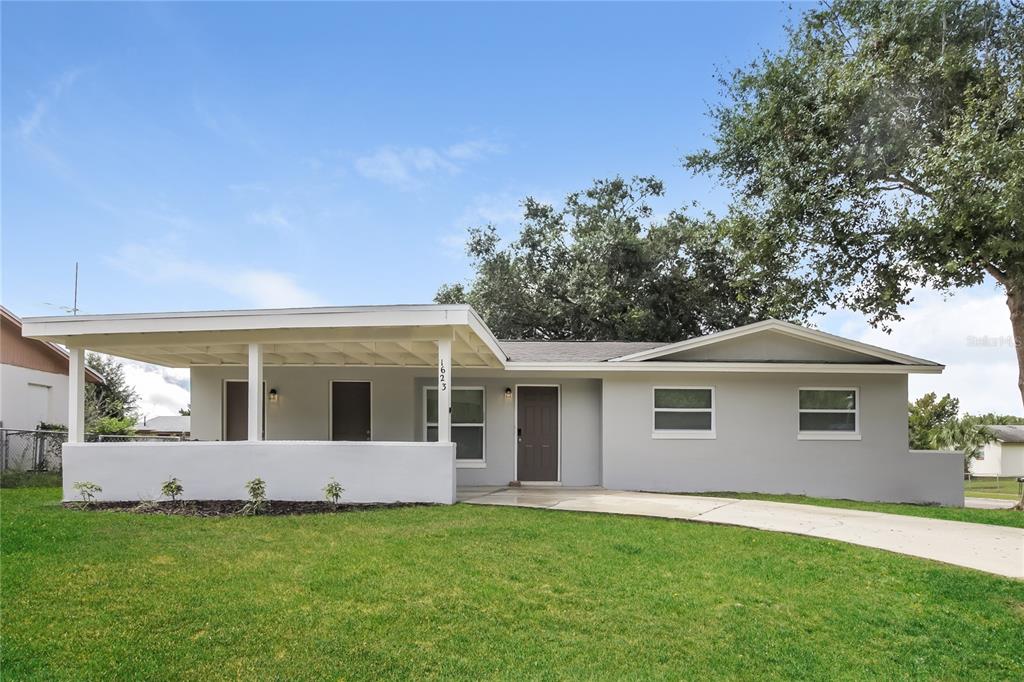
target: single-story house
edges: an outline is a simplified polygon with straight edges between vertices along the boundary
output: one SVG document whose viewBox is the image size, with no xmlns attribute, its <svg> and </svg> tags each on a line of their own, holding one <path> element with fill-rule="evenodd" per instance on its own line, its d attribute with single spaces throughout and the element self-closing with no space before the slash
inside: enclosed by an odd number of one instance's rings
<svg viewBox="0 0 1024 682">
<path fill-rule="evenodd" d="M 48 317 L 25 320 L 25 336 L 69 346 L 72 366 L 70 441 L 64 451 L 65 497 L 74 498 L 73 481 L 89 480 L 103 487 L 102 499 L 156 499 L 162 479 L 178 476 L 189 497 L 238 499 L 244 482 L 257 476 L 266 480 L 270 499 L 321 499 L 323 487 L 332 476 L 346 488 L 346 500 L 453 502 L 456 486 L 555 485 L 676 492 L 753 491 L 858 499 L 963 504 L 961 456 L 908 450 L 907 375 L 943 371 L 937 363 L 773 319 L 676 343 L 499 341 L 473 309 L 464 305 L 408 305 Z M 82 359 L 85 348 L 191 372 L 191 443 L 82 443 Z"/>
<path fill-rule="evenodd" d="M 981 454 L 970 462 L 971 473 L 976 476 L 1007 477 L 1017 477 L 1024 476 L 1024 425 L 987 425 L 983 427 L 992 434 L 995 439 L 985 445 Z"/>
<path fill-rule="evenodd" d="M 20 430 L 35 430 L 40 423 L 62 425 L 67 424 L 69 355 L 64 349 L 52 343 L 22 336 L 22 320 L 5 307 L 0 306 L 0 428 Z M 93 370 L 85 367 L 85 380 L 91 383 L 102 383 L 103 377 Z"/>
<path fill-rule="evenodd" d="M 144 436 L 165 437 L 175 437 L 179 439 L 189 439 L 191 429 L 190 424 L 190 415 L 163 415 L 145 418 L 141 423 L 137 423 L 134 428 L 136 434 Z"/>
</svg>

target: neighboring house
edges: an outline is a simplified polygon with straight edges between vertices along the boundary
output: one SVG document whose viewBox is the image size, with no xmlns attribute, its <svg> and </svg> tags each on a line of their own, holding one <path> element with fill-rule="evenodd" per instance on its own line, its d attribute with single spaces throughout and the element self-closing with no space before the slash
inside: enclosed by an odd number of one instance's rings
<svg viewBox="0 0 1024 682">
<path fill-rule="evenodd" d="M 454 501 L 455 486 L 557 485 L 682 492 L 751 491 L 859 499 L 963 504 L 961 455 L 908 451 L 907 374 L 942 372 L 940 364 L 776 320 L 673 343 L 499 341 L 470 307 L 455 304 L 77 316 L 27 320 L 25 335 L 69 345 L 75 367 L 85 348 L 161 365 L 191 369 L 191 437 L 205 442 L 79 445 L 81 423 L 71 423 L 72 444 L 65 448 L 65 477 L 102 484 L 106 500 L 159 496 L 159 476 L 176 475 L 197 498 L 238 497 L 245 481 L 259 475 L 278 499 L 320 499 L 326 479 L 335 475 L 351 501 Z"/>
<path fill-rule="evenodd" d="M 69 355 L 56 344 L 22 337 L 22 320 L 0 305 L 0 426 L 7 429 L 33 430 L 42 422 L 53 424 L 67 424 Z M 92 383 L 102 383 L 102 377 L 89 368 L 85 379 Z"/>
<path fill-rule="evenodd" d="M 985 428 L 993 434 L 994 440 L 985 445 L 980 456 L 972 460 L 970 466 L 972 475 L 979 476 L 1000 476 L 1015 477 L 1024 476 L 1024 425 L 986 425 Z"/>
<path fill-rule="evenodd" d="M 147 418 L 140 424 L 136 424 L 134 429 L 137 434 L 151 436 L 176 437 L 187 439 L 190 434 L 190 415 L 164 415 Z"/>
</svg>

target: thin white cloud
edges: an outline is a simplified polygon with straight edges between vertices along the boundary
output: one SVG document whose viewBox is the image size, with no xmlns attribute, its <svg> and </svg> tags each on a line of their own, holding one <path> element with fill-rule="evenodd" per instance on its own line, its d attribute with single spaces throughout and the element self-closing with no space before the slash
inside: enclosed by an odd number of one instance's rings
<svg viewBox="0 0 1024 682">
<path fill-rule="evenodd" d="M 370 154 L 356 158 L 354 164 L 356 171 L 365 178 L 385 183 L 407 190 L 418 189 L 425 185 L 427 178 L 440 174 L 454 175 L 462 171 L 464 165 L 504 151 L 502 146 L 486 140 L 472 140 L 455 144 L 440 151 L 431 147 L 402 147 L 388 146 L 382 147 Z"/>
<path fill-rule="evenodd" d="M 64 72 L 48 87 L 45 93 L 37 98 L 31 111 L 19 120 L 18 133 L 22 139 L 29 140 L 35 136 L 53 107 L 64 93 L 75 83 L 85 70 L 80 68 L 74 68 Z"/>
<path fill-rule="evenodd" d="M 295 225 L 285 215 L 283 209 L 279 206 L 274 205 L 264 210 L 251 212 L 249 216 L 250 222 L 259 225 L 270 227 L 284 234 L 293 234 L 296 230 Z"/>
<path fill-rule="evenodd" d="M 948 299 L 931 290 L 916 290 L 914 303 L 903 310 L 904 320 L 894 324 L 891 335 L 869 326 L 859 317 L 833 313 L 823 317 L 821 327 L 844 336 L 945 364 L 947 369 L 940 375 L 910 375 L 909 387 L 911 400 L 931 390 L 941 394 L 949 393 L 960 399 L 962 411 L 977 413 L 993 412 L 1021 415 L 1024 411 L 1016 384 L 1017 368 L 1008 313 L 1004 296 L 994 286 L 987 285 L 957 292 Z"/>
<path fill-rule="evenodd" d="M 269 269 L 221 266 L 201 261 L 185 260 L 174 253 L 139 244 L 129 244 L 120 248 L 110 260 L 117 267 L 143 281 L 181 285 L 199 284 L 227 293 L 244 304 L 259 307 L 297 307 L 323 305 L 324 301 L 320 296 L 304 288 L 289 274 Z"/>
<path fill-rule="evenodd" d="M 455 144 L 448 147 L 445 154 L 450 158 L 460 161 L 474 161 L 489 156 L 504 153 L 505 149 L 504 145 L 484 139 L 478 139 Z"/>
</svg>

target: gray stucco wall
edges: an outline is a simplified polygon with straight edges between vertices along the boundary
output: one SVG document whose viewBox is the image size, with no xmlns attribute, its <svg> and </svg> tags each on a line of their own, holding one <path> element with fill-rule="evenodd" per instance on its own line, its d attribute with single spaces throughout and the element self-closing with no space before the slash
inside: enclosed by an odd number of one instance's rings
<svg viewBox="0 0 1024 682">
<path fill-rule="evenodd" d="M 606 375 L 603 394 L 603 485 L 609 488 L 680 492 L 734 491 L 739 492 L 793 493 L 836 498 L 962 504 L 962 482 L 956 472 L 956 461 L 945 455 L 908 452 L 906 375 L 696 373 L 675 375 L 650 373 Z M 652 439 L 652 386 L 715 386 L 717 438 L 665 440 Z M 861 440 L 798 440 L 797 392 L 800 387 L 859 387 Z"/>
<path fill-rule="evenodd" d="M 366 368 L 266 367 L 264 373 L 267 389 L 276 388 L 280 397 L 277 403 L 266 403 L 266 439 L 271 440 L 329 440 L 329 393 L 331 380 L 359 380 L 371 382 L 372 422 L 373 440 L 423 441 L 423 386 L 435 384 L 434 372 L 430 369 Z M 601 381 L 596 379 L 558 378 L 539 376 L 500 375 L 482 370 L 454 369 L 454 386 L 483 386 L 485 390 L 485 468 L 458 468 L 457 477 L 459 485 L 504 485 L 515 478 L 515 402 L 504 399 L 504 389 L 520 384 L 538 383 L 559 385 L 561 393 L 562 428 L 561 435 L 561 478 L 563 485 L 600 485 L 601 419 Z M 192 437 L 201 440 L 221 440 L 223 427 L 223 382 L 228 379 L 246 379 L 245 368 L 202 368 L 191 370 Z"/>
</svg>

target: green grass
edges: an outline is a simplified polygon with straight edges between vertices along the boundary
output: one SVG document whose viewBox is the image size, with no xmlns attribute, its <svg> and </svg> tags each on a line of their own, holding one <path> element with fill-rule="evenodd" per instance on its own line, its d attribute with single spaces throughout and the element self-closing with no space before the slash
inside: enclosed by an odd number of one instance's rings
<svg viewBox="0 0 1024 682">
<path fill-rule="evenodd" d="M 916 678 L 1024 679 L 1024 582 L 831 541 L 747 529 L 646 518 L 465 505 L 403 508 L 344 514 L 285 517 L 190 518 L 73 511 L 60 508 L 56 489 L 0 490 L 3 625 L 0 658 L 4 679 L 394 679 L 399 678 L 610 679 L 637 678 L 875 679 Z"/>
<path fill-rule="evenodd" d="M 969 496 L 1016 500 L 1020 499 L 1019 485 L 1014 477 L 998 478 L 975 478 L 971 480 L 965 480 L 965 495 Z"/>
<path fill-rule="evenodd" d="M 760 500 L 888 513 L 956 521 L 1024 528 L 1024 512 L 1009 510 L 997 510 L 891 503 L 866 502 L 812 497 L 797 495 L 724 492 L 707 492 L 693 494 L 700 496 Z"/>
<path fill-rule="evenodd" d="M 30 471 L 6 470 L 0 472 L 0 488 L 48 487 L 60 487 L 62 483 L 61 472 L 46 472 Z"/>
</svg>

